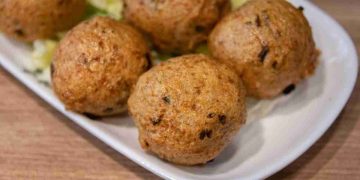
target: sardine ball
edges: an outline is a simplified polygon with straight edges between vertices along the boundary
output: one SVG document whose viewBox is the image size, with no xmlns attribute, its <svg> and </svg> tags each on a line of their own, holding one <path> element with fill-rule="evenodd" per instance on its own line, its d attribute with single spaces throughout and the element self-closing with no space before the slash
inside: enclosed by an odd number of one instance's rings
<svg viewBox="0 0 360 180">
<path fill-rule="evenodd" d="M 210 52 L 218 60 L 227 64 L 235 69 L 244 82 L 248 95 L 257 98 L 273 98 L 293 87 L 300 82 L 314 73 L 317 64 L 318 52 L 315 46 L 311 28 L 302 11 L 304 10 L 302 7 L 296 8 L 284 0 L 251 0 L 237 10 L 226 17 L 218 24 L 210 36 L 209 43 Z"/>
<path fill-rule="evenodd" d="M 192 52 L 200 43 L 206 41 L 209 34 L 215 25 L 226 12 L 230 10 L 230 0 L 125 0 L 124 16 L 126 20 L 149 36 L 156 48 L 163 52 L 179 54 Z"/>
<path fill-rule="evenodd" d="M 0 31 L 4 32 L 7 35 L 21 41 L 29 42 L 40 39 L 45 39 L 53 37 L 57 33 L 69 29 L 78 23 L 82 18 L 86 8 L 86 0 L 0 0 Z"/>
<path fill-rule="evenodd" d="M 52 67 L 52 78 L 53 88 L 56 94 L 65 105 L 66 109 L 89 115 L 103 116 L 116 114 L 124 112 L 127 108 L 127 100 L 140 75 L 149 69 L 151 64 L 149 57 L 149 50 L 145 41 L 141 34 L 128 25 L 105 17 L 95 17 L 93 19 L 83 22 L 67 33 L 56 50 Z"/>
<path fill-rule="evenodd" d="M 153 153 L 163 159 L 177 164 L 188 165 L 204 164 L 218 156 L 221 151 L 226 147 L 234 136 L 245 122 L 246 118 L 245 99 L 245 90 L 241 80 L 233 70 L 222 64 L 204 55 L 187 55 L 172 59 L 157 66 L 141 76 L 132 95 L 128 101 L 130 113 L 134 120 L 139 130 L 139 140 L 143 149 Z"/>
</svg>

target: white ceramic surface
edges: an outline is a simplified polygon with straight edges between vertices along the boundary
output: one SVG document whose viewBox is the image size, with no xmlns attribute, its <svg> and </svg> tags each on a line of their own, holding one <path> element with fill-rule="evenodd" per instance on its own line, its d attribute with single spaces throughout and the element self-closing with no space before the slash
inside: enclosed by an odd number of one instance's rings
<svg viewBox="0 0 360 180">
<path fill-rule="evenodd" d="M 93 121 L 75 113 L 65 111 L 63 106 L 53 94 L 51 90 L 40 83 L 33 77 L 22 70 L 25 63 L 30 61 L 29 51 L 26 46 L 8 39 L 0 35 L 0 64 L 22 82 L 41 97 L 72 120 L 101 140 L 140 165 L 160 176 L 169 179 L 261 179 L 273 174 L 287 165 L 298 157 L 314 143 L 328 128 L 336 118 L 349 98 L 356 80 L 358 64 L 356 52 L 353 43 L 341 26 L 323 12 L 308 1 L 300 0 L 291 0 L 297 6 L 302 5 L 313 29 L 318 48 L 322 51 L 319 67 L 314 77 L 299 85 L 293 93 L 286 97 L 281 97 L 274 101 L 265 102 L 269 105 L 277 104 L 266 116 L 258 116 L 256 109 L 250 109 L 248 118 L 252 120 L 238 134 L 232 143 L 214 162 L 202 167 L 183 167 L 167 163 L 151 155 L 144 153 L 137 142 L 137 130 L 129 117 L 125 116 L 108 119 L 101 121 Z"/>
</svg>

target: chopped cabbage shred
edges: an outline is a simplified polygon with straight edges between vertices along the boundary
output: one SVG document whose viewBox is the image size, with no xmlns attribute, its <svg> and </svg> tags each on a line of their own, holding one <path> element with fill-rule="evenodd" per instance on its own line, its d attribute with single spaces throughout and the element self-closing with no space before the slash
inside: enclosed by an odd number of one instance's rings
<svg viewBox="0 0 360 180">
<path fill-rule="evenodd" d="M 244 4 L 247 0 L 231 0 L 232 5 L 232 9 L 234 10 L 238 8 Z"/>
<path fill-rule="evenodd" d="M 32 56 L 33 62 L 35 67 L 39 69 L 44 69 L 48 67 L 51 63 L 52 57 L 58 43 L 57 41 L 53 40 L 36 40 L 33 44 L 34 51 L 33 49 Z"/>
<path fill-rule="evenodd" d="M 117 20 L 120 20 L 122 17 L 123 1 L 121 0 L 88 0 L 89 4 L 98 9 L 102 11 L 96 13 L 104 14 L 105 16 L 109 16 Z"/>
</svg>

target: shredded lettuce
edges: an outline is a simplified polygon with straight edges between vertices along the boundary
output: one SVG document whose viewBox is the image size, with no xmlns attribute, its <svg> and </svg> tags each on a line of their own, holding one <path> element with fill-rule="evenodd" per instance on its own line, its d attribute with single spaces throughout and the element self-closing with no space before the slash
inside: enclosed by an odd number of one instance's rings
<svg viewBox="0 0 360 180">
<path fill-rule="evenodd" d="M 33 46 L 32 57 L 34 65 L 36 68 L 37 69 L 44 69 L 50 66 L 54 52 L 58 44 L 58 41 L 52 40 L 36 40 L 35 42 L 34 40 Z"/>
<path fill-rule="evenodd" d="M 196 50 L 195 52 L 198 53 L 208 55 L 210 54 L 208 47 L 206 43 L 199 45 Z"/>
<path fill-rule="evenodd" d="M 93 8 L 90 12 L 91 14 L 91 12 L 97 15 L 109 16 L 117 20 L 119 20 L 122 18 L 123 2 L 122 0 L 88 0 L 88 2 Z"/>
<path fill-rule="evenodd" d="M 231 0 L 232 5 L 232 9 L 234 10 L 238 8 L 244 4 L 247 0 Z"/>
<path fill-rule="evenodd" d="M 51 80 L 50 75 L 50 64 L 51 64 L 54 53 L 58 44 L 58 40 L 37 40 L 33 42 L 33 49 L 31 54 L 32 58 L 32 60 L 31 67 L 26 68 L 26 71 L 34 75 L 39 81 L 40 82 L 48 86 L 49 86 Z"/>
</svg>

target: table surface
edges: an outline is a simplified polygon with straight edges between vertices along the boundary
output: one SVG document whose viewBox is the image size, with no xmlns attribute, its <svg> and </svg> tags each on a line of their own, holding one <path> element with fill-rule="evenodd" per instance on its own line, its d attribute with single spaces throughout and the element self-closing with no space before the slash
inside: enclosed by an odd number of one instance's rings
<svg viewBox="0 0 360 180">
<path fill-rule="evenodd" d="M 133 162 L 106 145 L 69 120 L 34 94 L 1 68 L 0 69 L 0 171 L 0 179 L 90 179 L 160 179 L 158 177 Z M 359 79 L 349 102 L 337 120 L 321 139 L 314 144 L 308 151 L 287 167 L 271 177 L 269 179 L 306 179 L 310 178 L 319 179 L 360 179 L 360 82 Z M 350 34 L 356 44 L 358 52 L 360 52 L 360 0 L 313 0 L 318 5 L 340 22 Z"/>
</svg>

